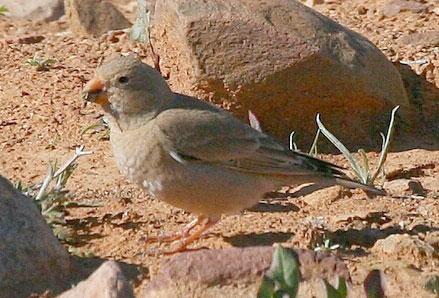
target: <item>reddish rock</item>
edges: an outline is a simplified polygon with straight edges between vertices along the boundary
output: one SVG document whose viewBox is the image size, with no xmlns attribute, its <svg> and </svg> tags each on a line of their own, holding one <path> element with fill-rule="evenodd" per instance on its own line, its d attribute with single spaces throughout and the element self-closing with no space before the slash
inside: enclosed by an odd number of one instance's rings
<svg viewBox="0 0 439 298">
<path fill-rule="evenodd" d="M 378 240 L 372 248 L 373 253 L 384 258 L 391 258 L 399 260 L 403 259 L 409 262 L 420 263 L 424 263 L 439 262 L 439 255 L 431 245 L 421 240 L 416 236 L 406 234 L 398 235 L 391 235 L 384 239 Z"/>
<path fill-rule="evenodd" d="M 196 296 L 201 293 L 208 296 L 215 292 L 215 287 L 221 287 L 236 283 L 253 285 L 253 291 L 258 287 L 261 278 L 270 266 L 274 247 L 249 247 L 247 248 L 237 248 L 204 250 L 180 254 L 162 263 L 158 274 L 142 291 L 141 297 L 171 297 L 169 293 L 174 293 L 175 297 L 184 297 L 190 293 Z M 346 265 L 335 256 L 306 250 L 296 250 L 299 260 L 302 277 L 304 281 L 326 279 L 332 279 L 336 276 L 341 276 L 350 281 L 350 276 Z M 244 291 L 233 292 L 233 297 L 247 297 L 254 292 L 247 288 L 248 292 Z M 226 295 L 231 295 L 231 292 L 225 291 Z"/>
<path fill-rule="evenodd" d="M 157 2 L 152 33 L 157 50 L 161 57 L 162 68 L 170 77 L 175 90 L 193 94 L 228 107 L 243 119 L 247 119 L 248 110 L 252 111 L 260 121 L 264 131 L 287 143 L 289 134 L 294 129 L 300 144 L 311 143 L 316 130 L 315 115 L 321 112 L 323 122 L 342 140 L 348 144 L 371 146 L 374 141 L 380 142 L 378 132 L 386 130 L 389 116 L 386 112 L 396 105 L 408 106 L 408 100 L 399 73 L 380 51 L 367 39 L 296 1 L 279 0 L 269 1 L 242 1 L 222 0 L 214 1 L 165 0 Z"/>
</svg>

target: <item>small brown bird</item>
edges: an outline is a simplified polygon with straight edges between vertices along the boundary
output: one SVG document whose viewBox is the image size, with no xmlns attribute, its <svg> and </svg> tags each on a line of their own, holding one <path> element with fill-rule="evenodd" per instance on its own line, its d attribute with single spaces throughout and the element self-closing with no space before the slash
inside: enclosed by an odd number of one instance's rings
<svg viewBox="0 0 439 298">
<path fill-rule="evenodd" d="M 371 192 L 382 193 L 377 189 L 351 180 L 337 166 L 301 153 L 289 150 L 267 135 L 234 118 L 231 114 L 210 104 L 191 97 L 172 92 L 167 83 L 158 71 L 142 62 L 133 55 L 116 57 L 105 63 L 96 70 L 96 76 L 85 86 L 83 97 L 88 101 L 100 104 L 106 113 L 111 131 L 110 138 L 114 156 L 121 172 L 131 181 L 141 186 L 152 195 L 172 205 L 198 215 L 197 219 L 189 224 L 179 233 L 159 236 L 149 239 L 160 241 L 178 241 L 178 246 L 172 251 L 180 251 L 185 249 L 187 245 L 198 239 L 203 232 L 218 221 L 222 214 L 232 214 L 254 205 L 263 198 L 264 194 L 285 185 L 298 185 L 306 183 L 313 183 L 325 187 L 338 184 L 353 188 L 358 187 Z M 197 225 L 201 226 L 198 230 L 194 229 Z"/>
</svg>

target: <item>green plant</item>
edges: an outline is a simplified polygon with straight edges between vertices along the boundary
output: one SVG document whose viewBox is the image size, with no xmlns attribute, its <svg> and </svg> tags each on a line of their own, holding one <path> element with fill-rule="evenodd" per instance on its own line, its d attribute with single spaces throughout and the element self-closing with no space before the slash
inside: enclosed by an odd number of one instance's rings
<svg viewBox="0 0 439 298">
<path fill-rule="evenodd" d="M 317 245 L 314 249 L 314 251 L 328 251 L 335 250 L 341 247 L 340 246 L 339 244 L 333 244 L 331 243 L 331 239 L 325 238 L 327 239 L 324 239 L 322 244 L 321 245 Z"/>
<path fill-rule="evenodd" d="M 295 151 L 299 151 L 297 144 L 295 142 L 295 133 L 293 130 L 290 134 L 289 139 L 289 146 L 290 150 Z"/>
<path fill-rule="evenodd" d="M 425 285 L 425 288 L 429 291 L 436 295 L 436 297 L 439 297 L 439 275 L 438 277 L 437 275 L 430 278 Z"/>
<path fill-rule="evenodd" d="M 273 254 L 272 262 L 270 268 L 264 277 L 260 286 L 257 296 L 259 298 L 275 298 L 279 297 L 286 298 L 293 298 L 297 296 L 297 294 L 301 277 L 296 253 L 292 250 L 283 247 L 279 245 L 276 248 Z"/>
<path fill-rule="evenodd" d="M 93 153 L 89 151 L 83 151 L 84 145 L 76 148 L 74 156 L 67 161 L 63 166 L 59 167 L 55 164 L 50 164 L 48 168 L 48 172 L 43 182 L 39 184 L 27 187 L 20 182 L 16 183 L 15 187 L 20 191 L 29 197 L 34 200 L 46 222 L 52 229 L 56 237 L 63 241 L 71 241 L 74 232 L 66 226 L 66 208 L 71 206 L 84 207 L 97 206 L 97 204 L 78 202 L 74 202 L 70 200 L 72 196 L 65 187 L 68 180 L 70 178 L 77 166 L 75 162 L 79 157 Z"/>
<path fill-rule="evenodd" d="M 0 5 L 0 16 L 3 15 L 8 12 L 8 10 L 4 5 Z"/>
<path fill-rule="evenodd" d="M 35 55 L 33 58 L 26 60 L 26 64 L 27 64 L 33 67 L 38 71 L 45 71 L 49 70 L 56 61 L 56 60 L 48 58 L 37 58 Z"/>
<path fill-rule="evenodd" d="M 393 133 L 394 129 L 394 125 L 395 115 L 400 106 L 396 106 L 391 113 L 391 118 L 388 130 L 387 136 L 381 133 L 383 143 L 378 165 L 374 173 L 372 174 L 368 159 L 363 149 L 357 150 L 361 158 L 361 161 L 356 160 L 347 148 L 330 132 L 326 128 L 322 123 L 320 119 L 319 113 L 316 118 L 317 123 L 319 128 L 324 135 L 328 138 L 331 143 L 335 145 L 348 161 L 351 167 L 355 174 L 361 182 L 365 184 L 372 185 L 380 173 L 383 173 L 383 168 L 387 155 L 389 146 Z"/>
<path fill-rule="evenodd" d="M 327 294 L 327 298 L 346 298 L 347 296 L 347 287 L 345 279 L 341 277 L 338 277 L 338 287 L 336 288 L 331 285 L 327 280 L 324 280 L 324 282 L 326 289 Z"/>
<path fill-rule="evenodd" d="M 308 153 L 309 155 L 313 156 L 317 156 L 318 152 L 318 148 L 317 145 L 320 134 L 320 129 L 317 129 L 317 131 L 312 144 Z"/>
<path fill-rule="evenodd" d="M 313 156 L 317 156 L 318 152 L 318 146 L 317 148 L 318 141 L 320 134 L 320 129 L 318 129 L 315 136 L 312 144 L 308 152 L 309 155 Z M 295 151 L 300 151 L 298 148 L 297 144 L 295 142 L 295 133 L 294 131 L 290 133 L 289 140 L 289 146 L 290 150 Z"/>
</svg>

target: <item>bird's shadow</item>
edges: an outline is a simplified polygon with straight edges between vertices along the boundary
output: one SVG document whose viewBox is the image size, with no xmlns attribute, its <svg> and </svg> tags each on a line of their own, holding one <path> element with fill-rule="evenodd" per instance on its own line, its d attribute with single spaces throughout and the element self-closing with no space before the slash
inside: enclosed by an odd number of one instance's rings
<svg viewBox="0 0 439 298">
<path fill-rule="evenodd" d="M 276 243 L 280 243 L 288 241 L 294 234 L 287 232 L 268 232 L 266 233 L 262 233 L 258 234 L 254 233 L 244 234 L 240 234 L 228 237 L 224 237 L 224 241 L 230 244 L 235 247 L 240 247 L 263 246 L 270 246 Z"/>
<path fill-rule="evenodd" d="M 357 246 L 365 248 L 369 248 L 373 247 L 378 240 L 386 238 L 391 235 L 400 234 L 418 235 L 418 233 L 422 233 L 439 231 L 439 227 L 423 225 L 424 224 L 420 224 L 410 229 L 404 229 L 398 226 L 388 227 L 384 229 L 380 229 L 368 227 L 363 229 L 357 229 L 353 228 L 345 230 L 337 230 L 333 232 L 327 232 L 326 237 L 330 239 L 334 243 L 340 244 L 344 247 L 348 247 Z"/>
<path fill-rule="evenodd" d="M 280 202 L 276 201 L 271 201 L 267 202 L 261 201 L 256 205 L 246 210 L 253 212 L 262 212 L 277 213 L 296 212 L 300 210 L 300 208 L 293 204 L 284 204 Z"/>
</svg>

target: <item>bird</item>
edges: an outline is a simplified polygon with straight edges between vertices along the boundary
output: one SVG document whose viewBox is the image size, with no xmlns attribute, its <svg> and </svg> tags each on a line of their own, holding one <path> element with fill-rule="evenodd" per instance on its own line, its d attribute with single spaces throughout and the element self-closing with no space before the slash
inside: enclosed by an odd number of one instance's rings
<svg viewBox="0 0 439 298">
<path fill-rule="evenodd" d="M 173 242 L 169 253 L 184 251 L 224 215 L 235 214 L 256 204 L 268 193 L 285 186 L 298 186 L 309 182 L 322 188 L 337 184 L 351 188 L 359 188 L 375 194 L 383 194 L 382 190 L 350 179 L 341 167 L 297 151 L 292 151 L 268 135 L 236 118 L 230 113 L 212 104 L 190 96 L 173 92 L 159 71 L 144 63 L 133 54 L 116 56 L 106 61 L 96 69 L 94 77 L 87 83 L 82 92 L 82 96 L 86 101 L 101 105 L 109 125 L 112 151 L 119 170 L 131 182 L 136 184 L 158 199 L 196 215 L 195 219 L 178 232 L 148 237 L 147 241 Z"/>
</svg>

